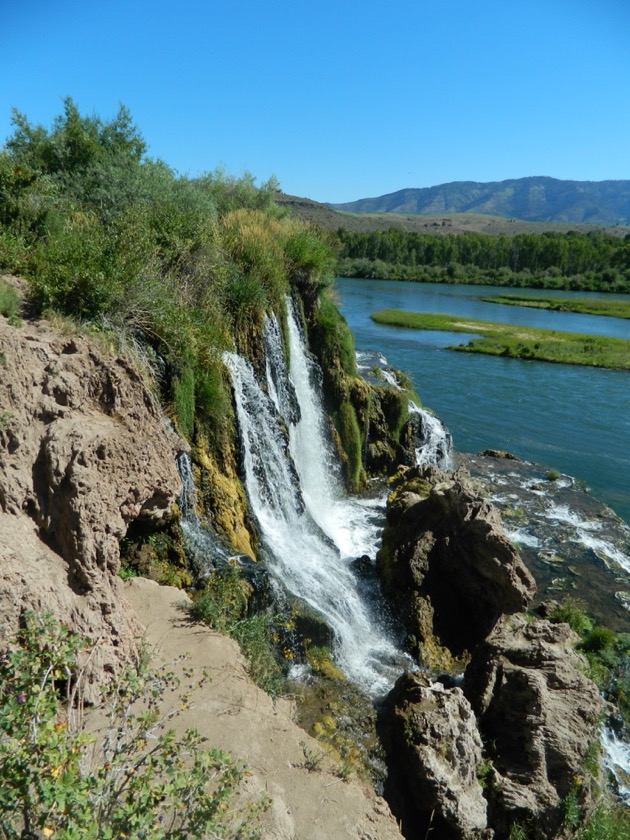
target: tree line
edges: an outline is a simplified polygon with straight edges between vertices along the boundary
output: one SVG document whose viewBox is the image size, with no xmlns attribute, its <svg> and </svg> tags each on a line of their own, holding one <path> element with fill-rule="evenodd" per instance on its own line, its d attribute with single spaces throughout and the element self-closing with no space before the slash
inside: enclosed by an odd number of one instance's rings
<svg viewBox="0 0 630 840">
<path fill-rule="evenodd" d="M 437 234 L 410 232 L 392 228 L 387 230 L 364 233 L 340 229 L 337 233 L 340 244 L 340 273 L 345 276 L 381 277 L 385 279 L 432 280 L 447 282 L 473 282 L 540 287 L 563 288 L 618 292 L 630 291 L 630 235 L 623 239 L 600 231 L 558 233 L 552 232 L 519 234 L 512 236 L 469 232 L 458 234 Z"/>
</svg>

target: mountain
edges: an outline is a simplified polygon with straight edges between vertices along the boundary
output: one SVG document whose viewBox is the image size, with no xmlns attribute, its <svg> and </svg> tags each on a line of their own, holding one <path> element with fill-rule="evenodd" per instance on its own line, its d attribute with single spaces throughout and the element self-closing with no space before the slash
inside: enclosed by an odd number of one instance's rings
<svg viewBox="0 0 630 840">
<path fill-rule="evenodd" d="M 530 221 L 606 225 L 623 224 L 630 220 L 630 180 L 612 180 L 596 182 L 560 180 L 549 177 L 537 176 L 493 182 L 458 181 L 427 188 L 409 188 L 374 198 L 365 198 L 352 202 L 326 205 L 332 209 L 357 213 L 388 213 L 422 215 L 432 215 L 450 213 L 465 213 L 484 214 Z"/>
</svg>

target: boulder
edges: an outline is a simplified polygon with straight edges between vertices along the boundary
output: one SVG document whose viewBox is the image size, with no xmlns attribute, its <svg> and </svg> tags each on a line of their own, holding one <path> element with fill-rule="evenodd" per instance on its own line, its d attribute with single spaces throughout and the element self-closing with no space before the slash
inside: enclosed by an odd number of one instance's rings
<svg viewBox="0 0 630 840">
<path fill-rule="evenodd" d="M 498 510 L 485 498 L 464 469 L 448 475 L 433 467 L 416 467 L 399 472 L 388 501 L 387 524 L 378 558 L 378 567 L 386 591 L 396 606 L 417 646 L 418 654 L 426 660 L 427 650 L 435 649 L 433 636 L 455 656 L 471 650 L 490 633 L 501 615 L 518 612 L 527 607 L 535 593 L 535 583 L 514 546 L 505 535 Z"/>
<path fill-rule="evenodd" d="M 487 805 L 477 774 L 482 762 L 482 743 L 471 706 L 459 688 L 446 689 L 439 683 L 431 683 L 419 673 L 404 673 L 388 697 L 381 715 L 381 728 L 391 767 L 390 785 L 395 786 L 399 798 L 394 803 L 405 824 L 407 838 L 424 838 L 428 834 L 448 840 L 487 837 Z"/>
<path fill-rule="evenodd" d="M 589 749 L 598 738 L 598 725 L 602 704 L 597 686 L 583 674 L 583 661 L 573 648 L 578 636 L 566 625 L 542 620 L 530 622 L 522 615 L 501 621 L 491 636 L 476 648 L 465 673 L 464 690 L 478 719 L 493 767 L 488 788 L 489 821 L 499 838 L 508 836 L 511 824 L 528 825 L 529 837 L 554 838 L 564 817 L 563 800 L 571 793 L 583 807 L 588 806 L 590 795 L 588 775 L 584 773 L 583 763 Z"/>
</svg>

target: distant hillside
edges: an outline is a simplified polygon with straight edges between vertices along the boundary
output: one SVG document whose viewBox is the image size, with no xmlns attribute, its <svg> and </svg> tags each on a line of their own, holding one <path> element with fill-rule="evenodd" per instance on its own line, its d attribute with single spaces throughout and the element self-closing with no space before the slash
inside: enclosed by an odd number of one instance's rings
<svg viewBox="0 0 630 840">
<path fill-rule="evenodd" d="M 593 224 L 528 221 L 470 212 L 462 213 L 442 213 L 434 215 L 400 214 L 391 212 L 369 213 L 348 212 L 332 209 L 334 205 L 326 205 L 307 198 L 278 193 L 274 196 L 276 203 L 288 210 L 290 214 L 334 233 L 341 229 L 357 233 L 367 233 L 395 228 L 408 232 L 441 234 L 476 233 L 513 236 L 518 234 L 551 232 L 562 233 L 577 229 L 581 232 L 604 229 L 608 233 L 622 237 L 630 232 L 630 226 Z"/>
<path fill-rule="evenodd" d="M 421 215 L 432 215 L 469 213 L 490 215 L 536 222 L 603 225 L 626 224 L 630 222 L 630 180 L 613 180 L 597 182 L 560 180 L 548 177 L 529 177 L 495 182 L 482 183 L 469 181 L 448 183 L 428 188 L 405 189 L 375 198 L 368 198 L 341 204 L 327 204 L 331 209 L 356 213 L 387 213 Z"/>
</svg>

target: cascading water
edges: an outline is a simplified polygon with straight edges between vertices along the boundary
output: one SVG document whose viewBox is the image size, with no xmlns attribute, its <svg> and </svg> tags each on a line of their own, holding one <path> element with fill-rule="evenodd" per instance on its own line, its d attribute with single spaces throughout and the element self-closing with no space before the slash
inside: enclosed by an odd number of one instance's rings
<svg viewBox="0 0 630 840">
<path fill-rule="evenodd" d="M 626 805 L 630 806 L 630 744 L 618 737 L 612 729 L 605 727 L 602 732 L 603 764 L 614 780 L 614 786 L 619 797 Z"/>
<path fill-rule="evenodd" d="M 209 531 L 203 528 L 196 511 L 196 495 L 190 458 L 187 453 L 180 453 L 177 458 L 177 465 L 182 483 L 182 492 L 180 498 L 181 525 L 186 549 L 197 574 L 202 576 L 208 573 L 212 568 L 224 566 L 229 560 L 231 556 L 221 544 L 216 536 Z"/>
<path fill-rule="evenodd" d="M 373 696 L 386 692 L 402 669 L 413 665 L 391 640 L 391 630 L 382 607 L 378 616 L 366 602 L 360 581 L 351 567 L 358 555 L 374 555 L 379 532 L 373 505 L 362 506 L 344 498 L 335 482 L 333 469 L 326 469 L 332 454 L 325 437 L 322 407 L 310 379 L 314 373 L 291 309 L 289 331 L 298 330 L 290 337 L 291 366 L 289 378 L 296 393 L 300 419 L 295 423 L 284 415 L 290 402 L 280 395 L 285 386 L 279 384 L 286 374 L 273 373 L 282 357 L 279 331 L 273 317 L 266 320 L 265 337 L 269 396 L 261 387 L 250 363 L 234 353 L 225 353 L 223 358 L 232 378 L 241 441 L 245 483 L 251 507 L 260 527 L 268 569 L 292 593 L 306 602 L 325 619 L 334 632 L 336 660 L 349 678 Z M 286 425 L 290 426 L 291 443 L 287 442 Z"/>
<path fill-rule="evenodd" d="M 436 466 L 445 471 L 452 470 L 452 453 L 453 447 L 451 434 L 440 420 L 430 412 L 416 405 L 413 401 L 409 401 L 409 414 L 415 417 L 417 446 L 415 447 L 416 463 L 420 465 L 431 465 Z M 394 370 L 388 363 L 386 358 L 379 352 L 362 350 L 357 352 L 357 367 L 362 376 L 369 382 L 382 385 L 382 381 L 399 390 L 403 390 Z"/>
<path fill-rule="evenodd" d="M 300 411 L 299 421 L 289 426 L 290 451 L 299 474 L 301 487 L 307 510 L 312 517 L 345 556 L 356 557 L 363 554 L 375 555 L 383 525 L 384 499 L 349 499 L 343 492 L 338 464 L 328 431 L 328 423 L 321 401 L 321 375 L 318 365 L 307 350 L 305 339 L 291 301 L 287 299 L 287 320 L 290 360 L 290 378 L 294 385 Z"/>
<path fill-rule="evenodd" d="M 410 401 L 409 406 L 409 413 L 419 415 L 419 428 L 418 432 L 419 444 L 415 449 L 417 465 L 434 465 L 445 471 L 452 469 L 452 441 L 451 436 L 439 418 L 427 411 L 420 408 Z"/>
</svg>

